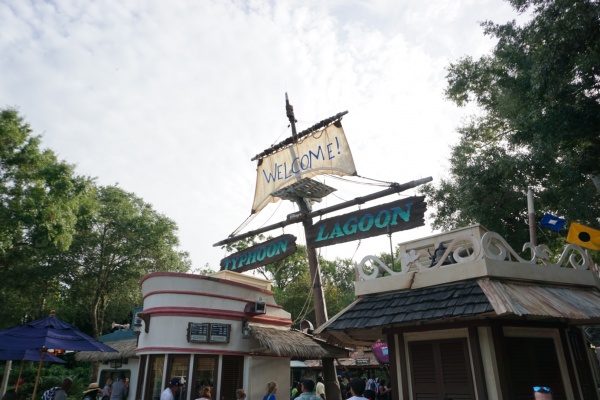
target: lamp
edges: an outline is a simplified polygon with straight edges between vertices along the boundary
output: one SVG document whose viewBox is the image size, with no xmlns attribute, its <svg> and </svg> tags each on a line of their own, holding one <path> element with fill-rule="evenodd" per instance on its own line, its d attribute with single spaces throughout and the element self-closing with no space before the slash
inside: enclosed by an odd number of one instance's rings
<svg viewBox="0 0 600 400">
<path fill-rule="evenodd" d="M 242 322 L 242 337 L 245 339 L 247 339 L 251 337 L 251 328 L 250 328 L 248 320 L 244 319 Z"/>
</svg>

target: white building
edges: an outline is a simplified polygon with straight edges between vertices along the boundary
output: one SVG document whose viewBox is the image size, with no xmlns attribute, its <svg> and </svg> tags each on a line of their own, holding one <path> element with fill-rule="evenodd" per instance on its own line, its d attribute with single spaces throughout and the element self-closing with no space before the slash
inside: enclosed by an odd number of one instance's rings
<svg viewBox="0 0 600 400">
<path fill-rule="evenodd" d="M 234 400 L 236 389 L 244 388 L 249 400 L 262 399 L 268 382 L 275 381 L 278 385 L 278 392 L 285 398 L 289 397 L 290 363 L 291 358 L 315 358 L 344 356 L 345 352 L 301 332 L 290 330 L 291 324 L 290 314 L 275 302 L 269 281 L 228 271 L 222 271 L 209 276 L 178 273 L 159 272 L 150 274 L 142 279 L 143 311 L 139 315 L 143 321 L 136 351 L 140 364 L 137 382 L 131 382 L 136 386 L 134 399 L 157 400 L 169 380 L 177 376 L 186 382 L 179 399 L 194 399 L 199 397 L 199 391 L 205 386 L 211 386 L 213 399 Z"/>
</svg>

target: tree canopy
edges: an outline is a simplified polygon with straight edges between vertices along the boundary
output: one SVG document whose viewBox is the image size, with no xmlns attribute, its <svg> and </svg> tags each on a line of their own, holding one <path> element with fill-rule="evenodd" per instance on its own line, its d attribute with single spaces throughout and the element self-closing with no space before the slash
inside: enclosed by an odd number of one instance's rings
<svg viewBox="0 0 600 400">
<path fill-rule="evenodd" d="M 600 5 L 596 1 L 572 0 L 510 0 L 517 13 L 530 12 L 531 19 L 520 26 L 514 21 L 503 24 L 488 22 L 482 24 L 485 33 L 499 40 L 492 53 L 475 60 L 467 56 L 448 66 L 447 97 L 460 106 L 473 102 L 482 111 L 459 129 L 460 141 L 452 149 L 449 176 L 436 187 L 429 185 L 425 190 L 434 206 L 434 227 L 447 229 L 478 222 L 503 235 L 513 243 L 520 245 L 527 240 L 526 190 L 529 185 L 535 189 L 537 210 L 557 213 L 569 219 L 595 225 L 600 211 Z"/>
<path fill-rule="evenodd" d="M 124 323 L 132 307 L 141 303 L 138 281 L 144 274 L 155 271 L 186 271 L 189 267 L 188 255 L 178 249 L 177 227 L 174 222 L 157 212 L 140 198 L 116 186 L 98 186 L 92 179 L 76 176 L 73 166 L 58 160 L 53 151 L 40 149 L 40 137 L 33 136 L 30 128 L 15 110 L 1 110 L 0 115 L 0 297 L 4 306 L 0 308 L 0 326 L 8 326 L 43 316 L 51 309 L 55 309 L 58 315 L 97 337 L 108 324 L 107 317 Z"/>
<path fill-rule="evenodd" d="M 273 280 L 273 291 L 276 302 L 291 314 L 292 321 L 297 324 L 304 319 L 316 322 L 312 286 L 305 245 L 298 245 L 295 252 L 282 260 L 260 267 L 257 271 L 266 279 Z M 353 262 L 348 259 L 327 260 L 319 256 L 319 262 L 321 270 L 321 278 L 327 309 L 328 317 L 335 315 L 354 300 L 354 284 L 355 276 Z M 225 250 L 230 252 L 243 250 L 258 243 L 271 238 L 263 235 L 257 235 L 225 246 Z"/>
</svg>

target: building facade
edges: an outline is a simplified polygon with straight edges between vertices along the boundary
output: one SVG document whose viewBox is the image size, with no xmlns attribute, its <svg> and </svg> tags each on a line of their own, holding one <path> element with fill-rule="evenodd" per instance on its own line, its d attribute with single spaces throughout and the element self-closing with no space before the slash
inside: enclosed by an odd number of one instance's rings
<svg viewBox="0 0 600 400">
<path fill-rule="evenodd" d="M 529 260 L 519 256 L 503 238 L 478 225 L 406 243 L 400 246 L 402 271 L 396 272 L 374 257 L 366 257 L 359 267 L 359 279 L 356 284 L 357 301 L 316 330 L 320 334 L 345 345 L 369 346 L 378 339 L 388 341 L 393 400 L 415 399 L 442 400 L 450 399 L 513 400 L 533 398 L 533 386 L 551 387 L 554 399 L 585 400 L 598 398 L 598 372 L 595 354 L 586 339 L 583 328 L 600 322 L 600 282 L 597 269 L 586 252 L 577 246 L 569 245 L 557 260 L 550 260 L 549 251 L 543 246 L 525 246 L 532 254 Z"/>
<path fill-rule="evenodd" d="M 141 285 L 144 303 L 143 310 L 139 315 L 143 321 L 136 351 L 140 364 L 136 392 L 136 399 L 157 400 L 168 382 L 177 376 L 184 384 L 178 399 L 195 399 L 200 397 L 200 390 L 206 386 L 212 387 L 212 400 L 234 400 L 236 389 L 245 389 L 249 399 L 260 399 L 264 396 L 267 382 L 275 381 L 282 396 L 288 397 L 289 390 L 290 362 L 291 358 L 318 358 L 328 356 L 346 355 L 337 349 L 298 331 L 291 330 L 290 314 L 275 302 L 269 281 L 228 271 L 222 271 L 209 276 L 177 273 L 151 273 L 142 280 Z"/>
</svg>

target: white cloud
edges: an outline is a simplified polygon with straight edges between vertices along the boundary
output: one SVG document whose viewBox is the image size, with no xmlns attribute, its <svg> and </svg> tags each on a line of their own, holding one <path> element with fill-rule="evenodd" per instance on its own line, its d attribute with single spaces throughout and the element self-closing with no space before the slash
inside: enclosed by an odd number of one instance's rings
<svg viewBox="0 0 600 400">
<path fill-rule="evenodd" d="M 499 0 L 430 1 L 378 1 L 366 2 L 278 2 L 159 1 L 89 2 L 0 2 L 0 107 L 15 106 L 23 113 L 36 132 L 43 134 L 43 143 L 69 162 L 76 163 L 79 173 L 97 177 L 101 184 L 119 183 L 125 190 L 133 191 L 179 224 L 182 249 L 190 251 L 196 268 L 207 262 L 216 267 L 223 253 L 211 245 L 231 232 L 248 214 L 252 200 L 255 166 L 249 158 L 289 135 L 284 110 L 284 91 L 290 94 L 301 129 L 344 109 L 352 111 L 343 121 L 360 175 L 401 182 L 429 175 L 440 178 L 463 111 L 443 99 L 445 68 L 449 61 L 465 54 L 481 55 L 493 43 L 482 35 L 477 22 L 486 19 L 503 21 L 513 17 L 508 6 Z M 370 187 L 357 187 L 328 180 L 345 199 L 374 190 Z M 366 241 L 359 251 L 381 252 L 389 249 L 385 237 Z M 329 256 L 351 256 L 357 243 L 323 250 Z M 294 208 L 288 203 L 281 205 L 268 223 L 278 221 Z M 248 227 L 258 228 L 278 206 L 273 204 Z M 422 229 L 393 236 L 396 241 L 428 231 Z M 340 201 L 331 196 L 325 203 Z"/>
</svg>

